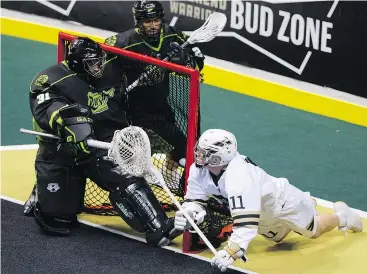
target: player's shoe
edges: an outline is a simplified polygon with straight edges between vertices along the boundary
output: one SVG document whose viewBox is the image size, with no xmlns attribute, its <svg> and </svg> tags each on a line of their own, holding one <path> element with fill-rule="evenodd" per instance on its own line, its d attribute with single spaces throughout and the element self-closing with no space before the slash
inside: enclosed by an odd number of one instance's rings
<svg viewBox="0 0 367 274">
<path fill-rule="evenodd" d="M 346 220 L 346 225 L 344 226 L 339 226 L 339 230 L 350 230 L 354 232 L 362 232 L 363 228 L 362 218 L 344 202 L 336 202 L 333 207 L 335 212 L 341 215 L 341 216 L 345 216 Z"/>
</svg>

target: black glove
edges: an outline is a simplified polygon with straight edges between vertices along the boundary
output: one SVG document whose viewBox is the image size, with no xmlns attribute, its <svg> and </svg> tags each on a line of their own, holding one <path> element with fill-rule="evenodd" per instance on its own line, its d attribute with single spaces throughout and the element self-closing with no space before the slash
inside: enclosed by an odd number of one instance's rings
<svg viewBox="0 0 367 274">
<path fill-rule="evenodd" d="M 192 59 L 188 51 L 190 50 L 186 48 L 181 48 L 179 44 L 176 42 L 171 42 L 170 45 L 172 52 L 168 53 L 167 56 L 169 57 L 169 61 L 170 61 L 177 64 L 185 66 L 190 66 L 191 68 Z"/>
<path fill-rule="evenodd" d="M 204 56 L 198 47 L 195 47 L 191 48 L 191 46 L 185 48 L 181 48 L 179 44 L 176 42 L 171 42 L 170 44 L 172 51 L 168 55 L 170 59 L 169 60 L 174 63 L 192 68 L 197 69 L 200 71 L 203 69 L 204 65 L 204 61 L 205 57 Z"/>
<path fill-rule="evenodd" d="M 91 116 L 91 112 L 89 108 L 78 104 L 73 104 L 64 108 L 59 111 L 60 121 L 58 129 L 59 134 L 63 141 L 70 144 L 75 148 L 83 152 L 88 154 L 93 150 L 87 146 L 87 139 L 93 138 L 94 134 L 93 127 L 92 128 L 93 120 L 89 117 Z"/>
</svg>

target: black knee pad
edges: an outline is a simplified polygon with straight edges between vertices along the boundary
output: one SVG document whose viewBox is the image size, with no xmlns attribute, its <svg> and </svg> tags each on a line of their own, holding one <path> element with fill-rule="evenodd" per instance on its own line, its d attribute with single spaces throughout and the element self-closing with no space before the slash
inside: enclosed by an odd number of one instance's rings
<svg viewBox="0 0 367 274">
<path fill-rule="evenodd" d="M 42 213 L 41 205 L 37 202 L 35 206 L 34 213 L 35 221 L 47 234 L 55 236 L 67 236 L 71 233 L 71 229 L 79 225 L 76 217 L 76 215 L 72 216 L 58 216 L 50 215 Z"/>
</svg>

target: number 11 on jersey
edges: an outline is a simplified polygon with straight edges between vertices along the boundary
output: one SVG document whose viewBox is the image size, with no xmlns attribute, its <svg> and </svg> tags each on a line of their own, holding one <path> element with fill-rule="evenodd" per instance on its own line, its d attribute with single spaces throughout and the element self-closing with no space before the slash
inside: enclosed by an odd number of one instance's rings
<svg viewBox="0 0 367 274">
<path fill-rule="evenodd" d="M 242 196 L 236 196 L 238 197 L 232 196 L 229 198 L 231 202 L 231 208 L 232 210 L 237 209 L 245 209 L 245 207 L 243 205 Z"/>
</svg>

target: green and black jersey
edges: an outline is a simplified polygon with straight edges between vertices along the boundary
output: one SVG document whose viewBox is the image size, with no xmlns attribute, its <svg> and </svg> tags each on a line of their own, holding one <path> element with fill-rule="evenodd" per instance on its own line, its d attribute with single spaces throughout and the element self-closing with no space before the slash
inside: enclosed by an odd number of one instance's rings
<svg viewBox="0 0 367 274">
<path fill-rule="evenodd" d="M 91 86 L 84 78 L 69 69 L 66 62 L 51 66 L 34 77 L 30 87 L 30 106 L 34 121 L 34 125 L 35 129 L 57 134 L 57 123 L 60 123 L 58 112 L 61 108 L 74 103 L 89 106 L 92 112 L 93 126 L 95 133 L 95 137 L 99 140 L 107 140 L 111 138 L 115 130 L 123 128 L 127 125 L 124 110 L 124 92 L 120 91 L 121 84 L 117 81 L 106 80 L 102 78 L 95 83 L 95 87 Z"/>
<path fill-rule="evenodd" d="M 141 34 L 138 28 L 132 29 L 126 31 L 110 37 L 105 40 L 105 44 L 128 50 L 160 59 L 164 59 L 172 50 L 171 43 L 176 42 L 181 45 L 187 40 L 188 36 L 175 28 L 165 24 L 161 30 L 160 39 L 157 41 L 147 41 L 145 36 Z M 136 113 L 155 113 L 160 111 L 160 109 L 165 109 L 166 100 L 169 94 L 168 71 L 163 69 L 156 69 L 149 77 L 140 82 L 139 86 L 135 88 L 129 95 L 129 112 L 133 115 Z M 148 65 L 121 57 L 121 71 L 114 73 L 121 73 L 125 79 L 125 85 L 127 86 L 134 82 L 141 74 L 150 69 Z M 188 51 L 195 62 L 195 67 L 201 70 L 203 68 L 204 58 L 196 56 L 189 46 Z"/>
<path fill-rule="evenodd" d="M 168 55 L 166 54 L 172 51 L 172 49 L 169 43 L 176 42 L 181 45 L 187 40 L 188 36 L 183 33 L 175 28 L 165 24 L 161 30 L 160 39 L 157 41 L 147 41 L 138 28 L 131 29 L 126 31 L 110 37 L 105 40 L 105 44 L 132 51 L 153 57 L 163 59 Z M 203 62 L 203 58 L 197 58 L 197 62 Z"/>
</svg>

